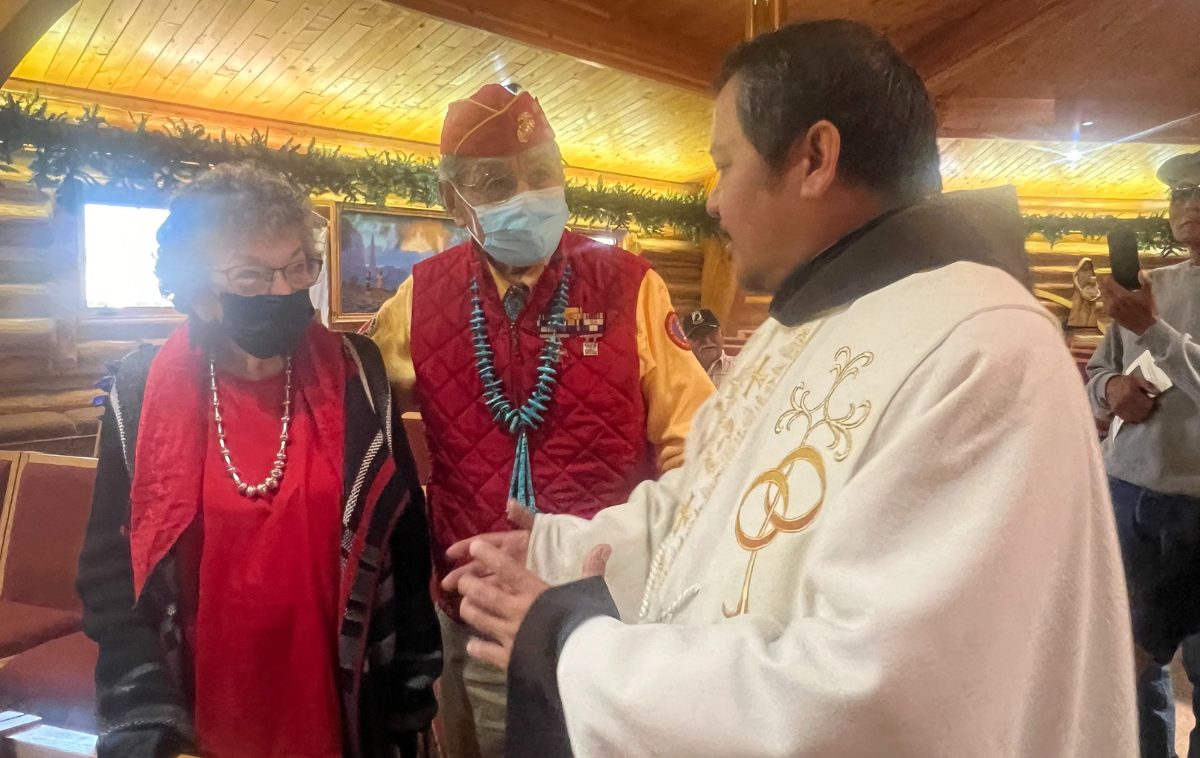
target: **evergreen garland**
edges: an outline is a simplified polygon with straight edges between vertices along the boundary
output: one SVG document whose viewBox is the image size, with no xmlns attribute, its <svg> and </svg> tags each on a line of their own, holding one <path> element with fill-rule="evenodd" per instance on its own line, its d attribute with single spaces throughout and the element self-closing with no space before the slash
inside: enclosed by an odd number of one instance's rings
<svg viewBox="0 0 1200 758">
<path fill-rule="evenodd" d="M 1119 218 L 1109 215 L 1031 215 L 1025 216 L 1026 236 L 1040 235 L 1053 246 L 1069 235 L 1080 235 L 1089 241 L 1101 241 L 1110 233 L 1119 229 L 1126 229 L 1136 233 L 1140 249 L 1156 251 L 1165 256 L 1178 253 L 1182 248 L 1172 235 L 1168 219 L 1163 214 L 1155 214 L 1133 218 Z"/>
<path fill-rule="evenodd" d="M 25 149 L 35 153 L 30 166 L 35 184 L 42 189 L 53 188 L 64 194 L 76 183 L 95 184 L 94 176 L 105 176 L 104 185 L 134 191 L 157 188 L 169 192 L 213 166 L 225 162 L 252 161 L 283 174 L 296 185 L 313 194 L 333 194 L 349 202 L 382 205 L 390 198 L 432 207 L 439 203 L 437 160 L 393 152 L 353 156 L 317 146 L 315 140 L 301 146 L 290 140 L 276 149 L 269 146 L 269 132 L 252 131 L 249 136 L 210 135 L 202 125 L 172 120 L 163 131 L 149 129 L 145 117 L 132 130 L 110 126 L 99 114 L 99 107 L 88 108 L 78 119 L 50 111 L 48 103 L 35 93 L 27 96 L 6 95 L 0 105 L 0 172 L 13 172 L 14 158 Z M 567 202 L 576 220 L 616 228 L 640 227 L 648 235 L 660 234 L 669 227 L 695 240 L 715 232 L 715 223 L 705 212 L 703 195 L 659 194 L 626 186 L 570 182 L 567 188 Z"/>
<path fill-rule="evenodd" d="M 36 93 L 25 96 L 6 94 L 0 105 L 0 172 L 14 172 L 14 158 L 25 149 L 35 153 L 30 166 L 36 186 L 65 192 L 79 184 L 95 184 L 94 176 L 105 177 L 103 185 L 133 191 L 156 189 L 170 192 L 216 164 L 249 160 L 279 172 L 311 194 L 333 194 L 347 201 L 382 205 L 390 198 L 432 207 L 439 203 L 436 159 L 386 152 L 355 157 L 317 146 L 315 140 L 301 146 L 290 140 L 276 149 L 269 146 L 269 132 L 252 131 L 249 136 L 210 135 L 202 125 L 172 120 L 164 131 L 149 130 L 145 116 L 132 130 L 108 125 L 96 105 L 77 118 L 49 111 L 49 104 Z M 717 224 L 705 211 L 705 194 L 659 193 L 598 181 L 594 184 L 568 182 L 566 197 L 575 220 L 620 229 L 638 226 L 647 235 L 658 235 L 669 229 L 695 240 L 717 233 Z M 1162 214 L 1123 219 L 1110 216 L 1064 215 L 1033 215 L 1025 217 L 1027 235 L 1039 234 L 1053 245 L 1073 233 L 1094 241 L 1121 227 L 1135 231 L 1143 248 L 1169 255 L 1180 250 Z"/>
</svg>

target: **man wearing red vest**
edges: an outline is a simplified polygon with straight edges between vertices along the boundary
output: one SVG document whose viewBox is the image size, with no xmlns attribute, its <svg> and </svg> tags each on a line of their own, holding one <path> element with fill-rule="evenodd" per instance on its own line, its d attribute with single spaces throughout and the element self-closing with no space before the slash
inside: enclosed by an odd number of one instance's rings
<svg viewBox="0 0 1200 758">
<path fill-rule="evenodd" d="M 692 415 L 714 388 L 691 352 L 663 281 L 642 258 L 564 229 L 568 221 L 563 164 L 553 132 L 537 100 L 494 83 L 449 108 L 442 132 L 440 177 L 443 205 L 473 240 L 418 264 L 409 278 L 379 312 L 373 332 L 401 403 L 419 406 L 427 429 L 432 471 L 427 487 L 435 566 L 440 579 L 450 569 L 443 552 L 455 542 L 478 534 L 511 528 L 505 510 L 512 501 L 532 512 L 567 513 L 589 518 L 605 507 L 625 502 L 637 484 L 681 464 Z M 469 630 L 454 617 L 455 603 L 441 599 L 445 655 L 441 706 L 451 758 L 499 758 L 504 745 L 505 672 L 465 655 Z"/>
</svg>

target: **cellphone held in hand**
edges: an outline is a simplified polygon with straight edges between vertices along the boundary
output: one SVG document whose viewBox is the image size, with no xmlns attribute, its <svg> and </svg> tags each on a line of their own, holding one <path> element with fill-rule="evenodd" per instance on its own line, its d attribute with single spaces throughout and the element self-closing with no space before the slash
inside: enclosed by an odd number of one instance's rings
<svg viewBox="0 0 1200 758">
<path fill-rule="evenodd" d="M 1128 230 L 1117 230 L 1108 235 L 1108 243 L 1111 269 L 1114 280 L 1128 291 L 1140 289 L 1141 284 L 1139 280 L 1140 266 L 1140 259 L 1138 253 L 1138 242 L 1136 234 Z"/>
</svg>

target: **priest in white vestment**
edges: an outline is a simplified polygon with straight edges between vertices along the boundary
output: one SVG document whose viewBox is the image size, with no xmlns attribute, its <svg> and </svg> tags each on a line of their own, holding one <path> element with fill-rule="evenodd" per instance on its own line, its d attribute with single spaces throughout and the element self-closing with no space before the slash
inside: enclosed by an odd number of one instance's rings
<svg viewBox="0 0 1200 758">
<path fill-rule="evenodd" d="M 454 547 L 463 564 L 446 582 L 463 594 L 462 617 L 480 633 L 469 652 L 509 668 L 508 758 L 778 758 L 1133 758 L 1137 753 L 1132 649 L 1128 608 L 1106 479 L 1083 386 L 1057 325 L 1031 295 L 1022 221 L 1012 189 L 940 195 L 934 112 L 923 84 L 890 44 L 859 24 L 834 21 L 791 26 L 742 46 L 727 60 L 716 105 L 712 154 L 722 177 L 709 202 L 728 235 L 742 286 L 774 295 L 771 316 L 744 348 L 726 382 L 694 418 L 684 466 L 636 489 L 630 501 L 587 520 L 538 514 L 527 531 L 480 538 Z"/>
</svg>

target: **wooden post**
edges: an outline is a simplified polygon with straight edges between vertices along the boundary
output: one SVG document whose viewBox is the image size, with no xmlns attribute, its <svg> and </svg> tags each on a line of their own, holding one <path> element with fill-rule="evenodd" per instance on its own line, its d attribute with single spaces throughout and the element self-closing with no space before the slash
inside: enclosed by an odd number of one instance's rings
<svg viewBox="0 0 1200 758">
<path fill-rule="evenodd" d="M 778 30 L 787 23 L 787 0 L 746 0 L 747 6 L 746 39 L 750 40 L 761 34 Z"/>
<path fill-rule="evenodd" d="M 714 237 L 704 240 L 702 247 L 704 254 L 701 289 L 701 307 L 712 311 L 721 323 L 726 336 L 736 336 L 738 328 L 734 318 L 737 305 L 746 296 L 738 284 L 731 256 L 722 240 Z"/>
</svg>

